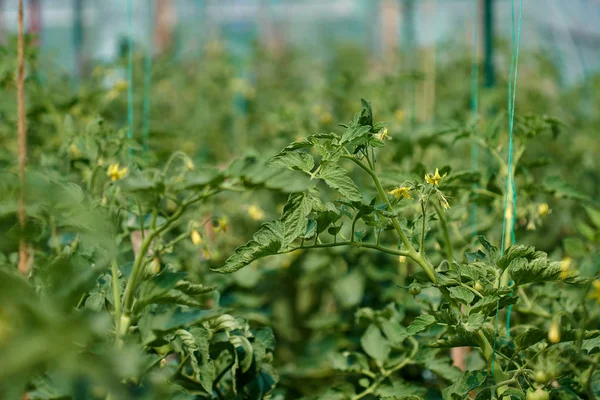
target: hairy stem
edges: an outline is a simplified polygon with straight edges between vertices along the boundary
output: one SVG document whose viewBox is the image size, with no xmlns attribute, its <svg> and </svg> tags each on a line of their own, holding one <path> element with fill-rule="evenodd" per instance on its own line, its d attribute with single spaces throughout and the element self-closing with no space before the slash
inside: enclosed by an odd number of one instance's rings
<svg viewBox="0 0 600 400">
<path fill-rule="evenodd" d="M 125 317 L 125 323 L 130 323 L 129 319 L 133 308 L 133 304 L 135 296 L 135 291 L 142 271 L 143 261 L 154 239 L 171 227 L 181 216 L 187 208 L 189 206 L 201 200 L 216 194 L 219 190 L 212 190 L 204 193 L 204 194 L 183 203 L 175 212 L 164 224 L 152 231 L 143 239 L 140 250 L 135 259 L 129 279 L 126 286 L 123 298 L 123 305 L 122 309 Z M 127 326 L 121 326 L 121 331 L 126 331 Z"/>
<path fill-rule="evenodd" d="M 453 258 L 453 247 L 450 238 L 447 220 L 445 213 L 439 205 L 434 202 L 433 201 L 433 205 L 439 218 L 445 243 L 446 244 L 447 254 L 449 261 L 452 262 Z"/>
<path fill-rule="evenodd" d="M 425 258 L 423 254 L 420 254 L 416 251 L 403 231 L 396 216 L 391 218 L 391 220 L 393 225 L 403 244 L 407 248 L 406 256 L 412 259 L 419 264 L 432 282 L 432 283 L 437 284 L 437 280 L 435 274 L 434 269 L 430 262 Z M 388 211 L 393 212 L 393 208 L 376 174 L 367 166 L 353 156 L 343 155 L 342 157 L 352 161 L 371 176 L 379 196 L 387 205 Z"/>
<path fill-rule="evenodd" d="M 120 329 L 121 313 L 119 281 L 118 271 L 118 267 L 116 259 L 113 259 L 111 267 L 113 293 L 115 310 L 114 317 L 115 322 L 116 342 L 118 343 L 120 340 Z"/>
</svg>

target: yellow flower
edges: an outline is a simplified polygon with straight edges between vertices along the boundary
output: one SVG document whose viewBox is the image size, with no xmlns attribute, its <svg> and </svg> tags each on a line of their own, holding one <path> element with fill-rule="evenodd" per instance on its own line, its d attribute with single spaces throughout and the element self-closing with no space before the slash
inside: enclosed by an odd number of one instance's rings
<svg viewBox="0 0 600 400">
<path fill-rule="evenodd" d="M 539 216 L 544 217 L 545 217 L 552 212 L 547 203 L 541 203 L 538 207 L 537 212 Z"/>
<path fill-rule="evenodd" d="M 553 344 L 560 342 L 561 337 L 560 332 L 560 328 L 558 322 L 559 321 L 553 320 L 548 332 L 548 340 Z"/>
<path fill-rule="evenodd" d="M 406 256 L 399 256 L 399 262 L 402 263 L 406 263 Z"/>
<path fill-rule="evenodd" d="M 211 254 L 209 250 L 205 248 L 202 248 L 202 255 L 205 260 L 210 260 L 211 258 Z"/>
<path fill-rule="evenodd" d="M 410 192 L 411 188 L 409 187 L 402 186 L 394 189 L 388 192 L 388 194 L 392 195 L 397 199 L 405 198 L 410 199 L 412 199 L 411 195 L 410 197 Z"/>
<path fill-rule="evenodd" d="M 83 154 L 77 146 L 76 144 L 72 143 L 69 147 L 69 151 L 72 157 L 75 158 L 80 158 Z"/>
<path fill-rule="evenodd" d="M 597 279 L 592 282 L 592 289 L 589 296 L 590 298 L 595 300 L 596 302 L 600 304 L 600 280 Z"/>
<path fill-rule="evenodd" d="M 325 111 L 320 116 L 320 123 L 325 125 L 331 123 L 333 118 L 331 114 L 329 112 Z"/>
<path fill-rule="evenodd" d="M 398 122 L 402 122 L 404 119 L 404 111 L 401 109 L 397 109 L 394 114 L 396 119 Z"/>
<path fill-rule="evenodd" d="M 560 276 L 561 280 L 563 280 L 567 279 L 570 275 L 571 270 L 572 260 L 570 257 L 566 257 L 561 260 L 561 272 Z"/>
<path fill-rule="evenodd" d="M 116 164 L 112 164 L 108 167 L 107 172 L 107 176 L 109 176 L 113 182 L 114 181 L 121 179 L 126 175 L 128 171 L 127 167 L 122 168 L 121 169 L 119 164 L 117 162 Z"/>
<path fill-rule="evenodd" d="M 448 201 L 445 196 L 444 196 L 440 193 L 439 199 L 441 207 L 446 210 L 451 208 Z"/>
<path fill-rule="evenodd" d="M 123 92 L 127 90 L 129 86 L 129 84 L 126 80 L 122 79 L 118 79 L 113 86 L 113 88 L 117 90 L 119 92 Z"/>
<path fill-rule="evenodd" d="M 257 206 L 253 205 L 251 205 L 248 209 L 248 213 L 251 219 L 256 220 L 256 221 L 261 220 L 264 218 L 265 214 L 263 210 Z"/>
<path fill-rule="evenodd" d="M 216 232 L 221 231 L 226 232 L 228 227 L 228 219 L 227 217 L 223 217 L 218 219 L 218 225 L 215 227 L 213 227 L 213 231 Z"/>
<path fill-rule="evenodd" d="M 160 260 L 158 257 L 154 257 L 156 258 L 153 258 L 150 271 L 151 271 L 151 273 L 155 275 L 159 273 L 160 271 L 161 265 Z"/>
<path fill-rule="evenodd" d="M 387 128 L 383 128 L 380 132 L 374 135 L 376 138 L 382 141 L 386 140 L 384 139 L 390 140 L 392 139 L 391 136 L 388 136 L 388 132 Z"/>
<path fill-rule="evenodd" d="M 202 244 L 203 240 L 202 237 L 198 231 L 194 229 L 191 233 L 191 239 L 193 244 L 197 246 L 198 245 Z"/>
<path fill-rule="evenodd" d="M 426 173 L 425 178 L 426 182 L 435 186 L 439 186 L 439 182 L 448 174 L 446 172 L 444 175 L 440 176 L 438 168 L 436 168 L 435 173 L 436 174 L 430 175 L 432 174 L 427 174 Z"/>
<path fill-rule="evenodd" d="M 194 164 L 191 159 L 190 159 L 186 157 L 184 162 L 187 169 L 191 171 L 192 169 L 193 171 L 195 167 Z"/>
</svg>

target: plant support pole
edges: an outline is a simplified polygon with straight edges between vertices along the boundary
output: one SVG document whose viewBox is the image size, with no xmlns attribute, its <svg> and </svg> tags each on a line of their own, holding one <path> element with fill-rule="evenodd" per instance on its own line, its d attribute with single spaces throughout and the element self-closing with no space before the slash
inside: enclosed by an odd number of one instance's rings
<svg viewBox="0 0 600 400">
<path fill-rule="evenodd" d="M 25 236 L 26 217 L 25 198 L 25 171 L 27 155 L 26 121 L 24 83 L 25 64 L 24 57 L 24 23 L 23 0 L 19 0 L 18 7 L 18 43 L 17 56 L 18 60 L 17 73 L 17 95 L 18 117 L 18 155 L 20 190 L 18 204 L 18 217 L 21 230 L 19 246 L 19 255 L 18 268 L 20 273 L 27 275 L 29 271 L 29 258 Z"/>
</svg>

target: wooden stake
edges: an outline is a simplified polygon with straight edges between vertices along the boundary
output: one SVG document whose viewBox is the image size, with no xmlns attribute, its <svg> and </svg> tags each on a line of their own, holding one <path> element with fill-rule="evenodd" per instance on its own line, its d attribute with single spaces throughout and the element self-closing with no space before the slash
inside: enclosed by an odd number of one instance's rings
<svg viewBox="0 0 600 400">
<path fill-rule="evenodd" d="M 20 187 L 18 203 L 18 216 L 21 229 L 21 234 L 19 248 L 19 258 L 18 269 L 23 275 L 27 275 L 29 271 L 29 257 L 25 235 L 26 216 L 25 201 L 25 171 L 27 155 L 26 121 L 25 104 L 24 75 L 25 71 L 24 46 L 23 0 L 19 0 L 18 7 L 18 49 L 17 88 L 18 122 L 18 156 Z"/>
</svg>

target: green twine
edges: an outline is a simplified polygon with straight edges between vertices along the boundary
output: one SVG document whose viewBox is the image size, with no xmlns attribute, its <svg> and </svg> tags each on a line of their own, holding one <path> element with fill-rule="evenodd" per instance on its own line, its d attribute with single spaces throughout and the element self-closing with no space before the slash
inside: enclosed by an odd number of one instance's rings
<svg viewBox="0 0 600 400">
<path fill-rule="evenodd" d="M 146 49 L 144 68 L 144 86 L 143 109 L 143 125 L 142 129 L 143 149 L 144 153 L 147 153 L 149 148 L 150 125 L 151 105 L 152 56 L 154 44 L 153 40 L 154 0 L 148 0 L 148 21 L 149 43 Z"/>
<path fill-rule="evenodd" d="M 478 96 L 479 73 L 478 50 L 478 0 L 473 0 L 474 8 L 474 16 L 473 35 L 472 40 L 473 44 L 472 59 L 471 84 L 471 100 L 470 104 L 471 108 L 471 114 L 475 124 L 477 124 L 477 121 L 479 111 Z M 471 149 L 471 167 L 474 171 L 478 170 L 479 159 L 478 155 L 479 149 L 477 143 L 473 141 Z M 473 237 L 477 236 L 477 204 L 474 202 L 471 207 L 470 214 L 471 225 L 473 230 Z M 475 134 L 477 134 L 477 125 L 475 126 Z M 477 188 L 477 183 L 475 183 L 473 188 Z"/>
<path fill-rule="evenodd" d="M 128 0 L 127 3 L 128 27 L 128 68 L 127 66 L 128 79 L 128 139 L 131 140 L 133 139 L 133 125 L 134 121 L 133 116 L 133 11 L 132 0 Z M 131 146 L 129 150 L 131 156 L 132 152 Z"/>
<path fill-rule="evenodd" d="M 514 244 L 516 240 L 514 229 L 516 218 L 516 210 L 517 196 L 514 183 L 513 162 L 513 146 L 514 116 L 518 71 L 518 65 L 521 31 L 523 7 L 523 0 L 520 0 L 520 5 L 518 25 L 515 30 L 515 5 L 513 0 L 512 3 L 512 50 L 511 65 L 508 86 L 508 107 L 509 129 L 509 143 L 507 169 L 508 169 L 505 189 L 506 193 L 504 201 L 504 213 L 502 229 L 501 249 L 500 251 L 502 256 L 504 252 L 506 227 L 507 223 L 506 213 L 508 205 L 508 190 L 511 189 L 513 195 L 511 200 L 513 205 L 512 221 L 511 226 L 511 242 Z M 495 358 L 495 354 L 497 342 L 498 328 L 499 300 L 497 303 L 494 327 L 494 342 L 492 358 L 492 375 L 494 374 Z M 506 325 L 507 336 L 510 336 L 510 322 L 512 307 L 509 305 L 507 314 Z M 497 287 L 500 288 L 500 280 Z M 517 32 L 515 38 L 515 31 Z"/>
</svg>

